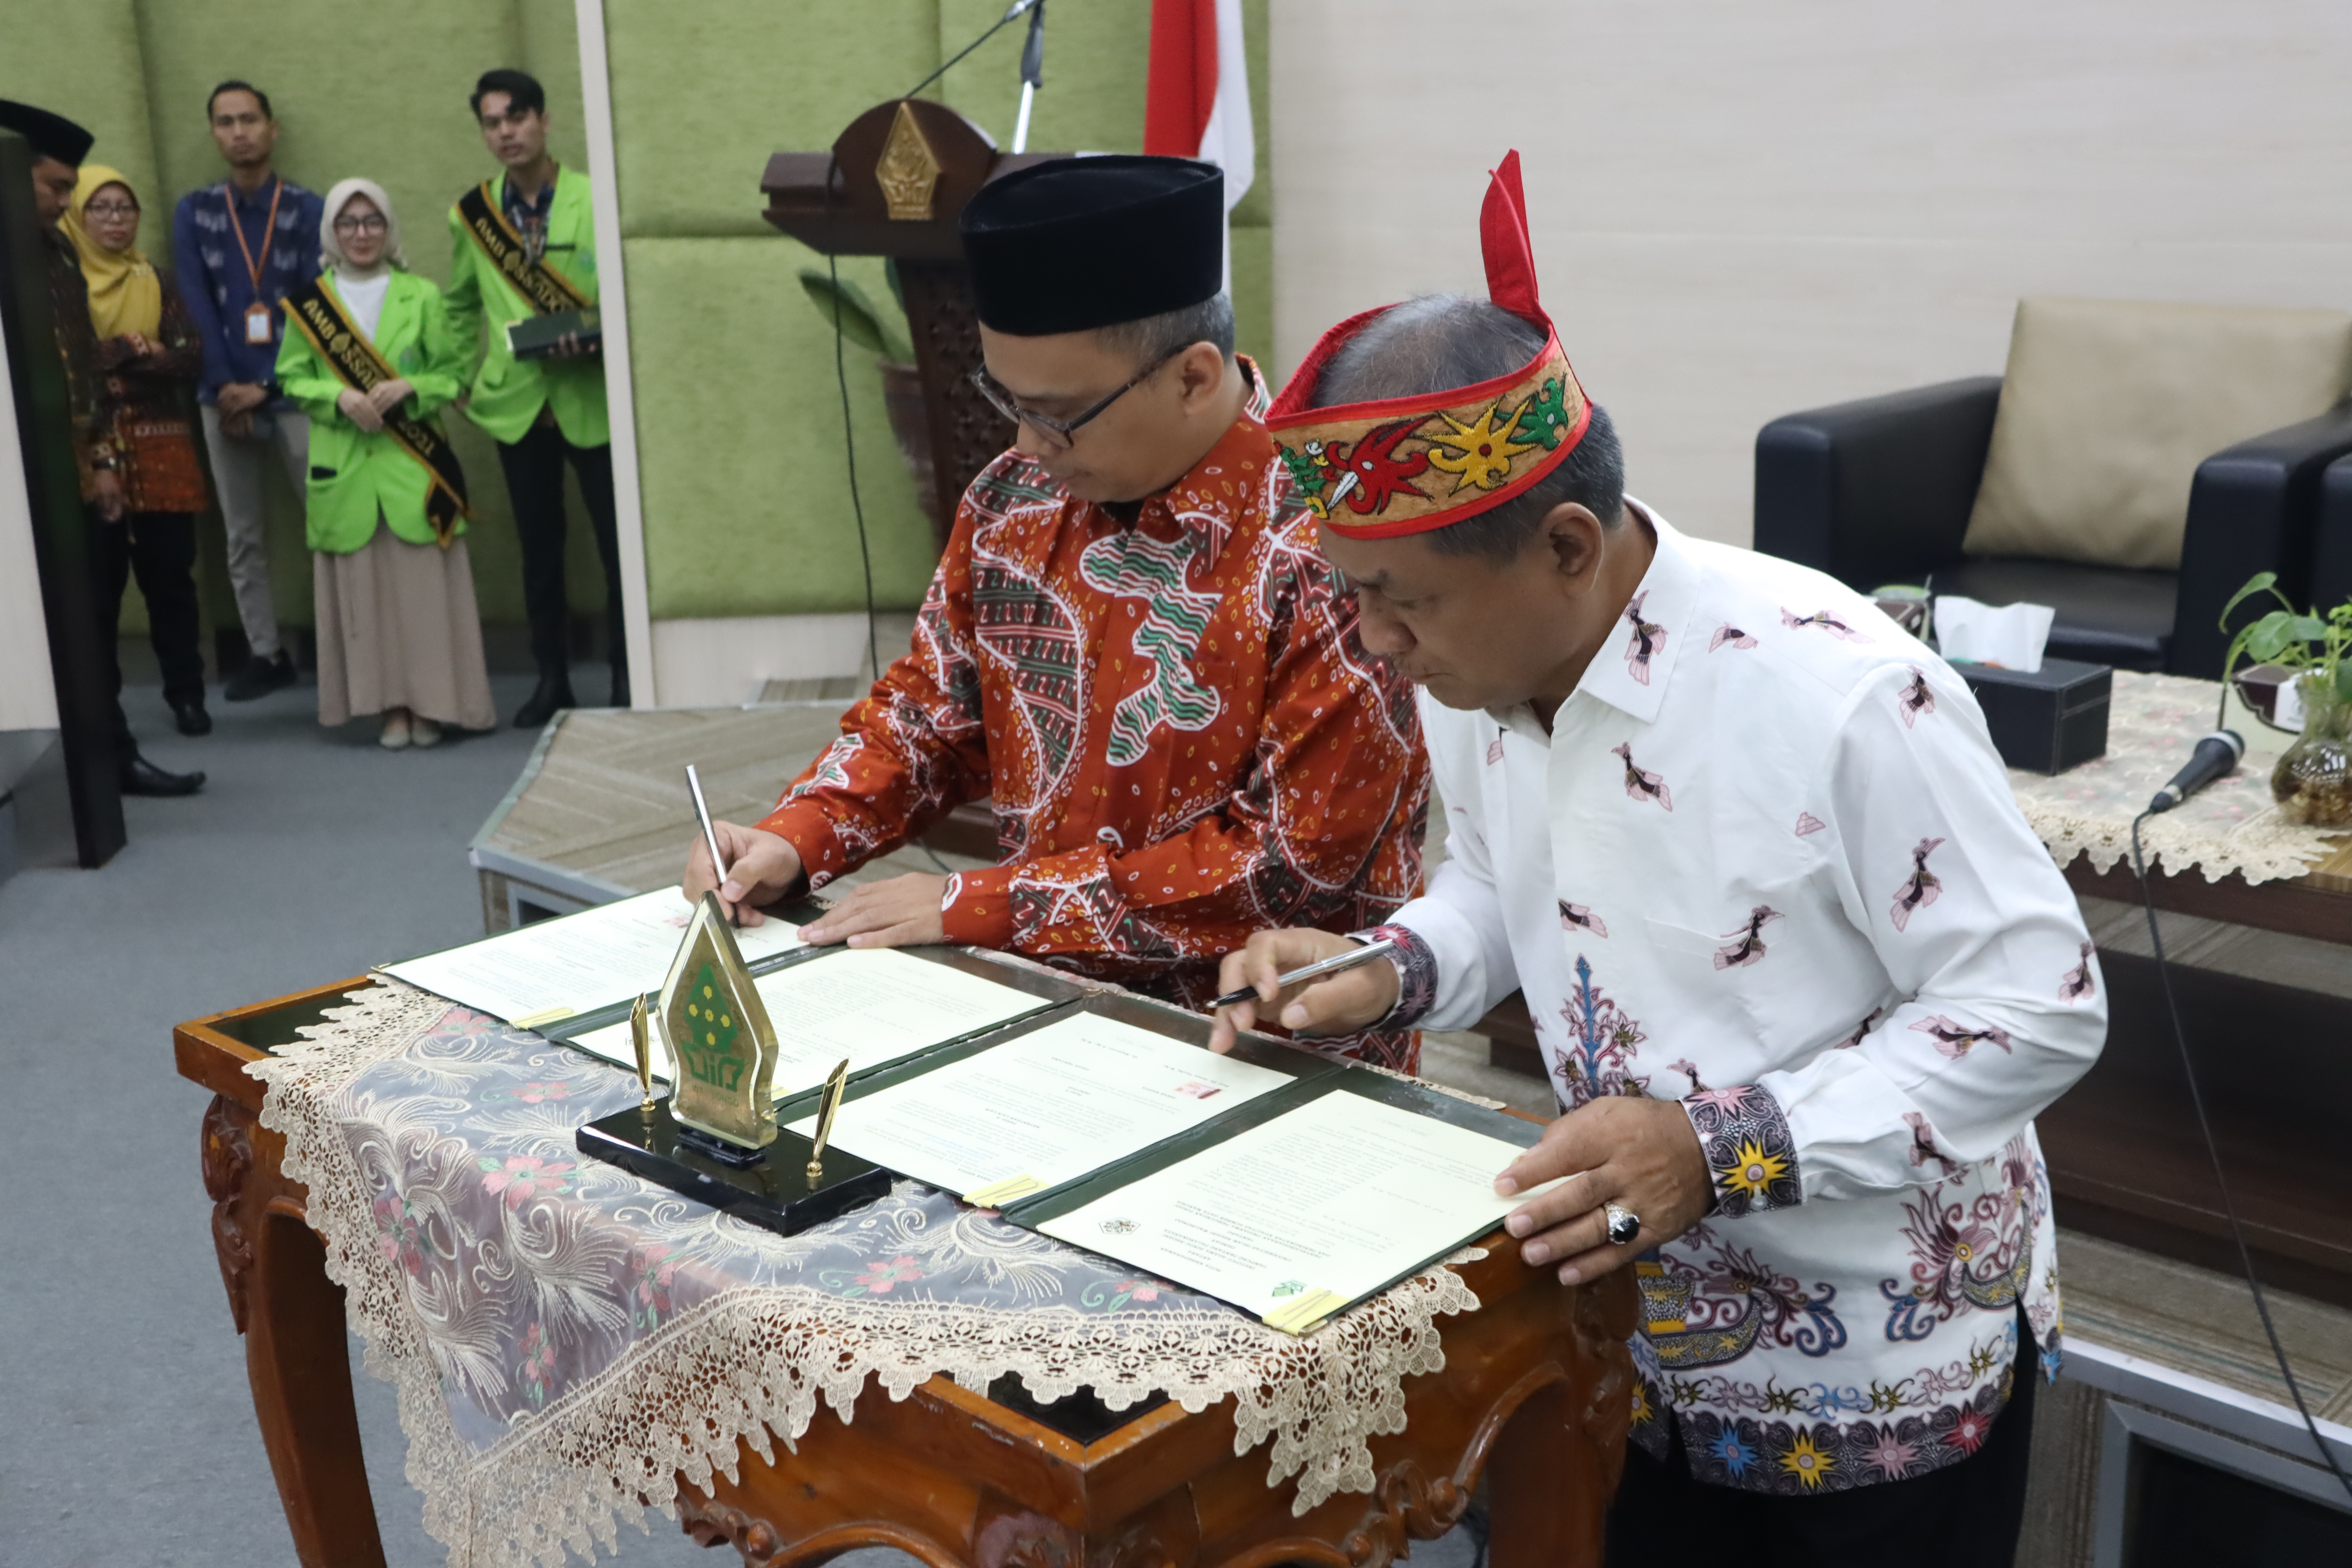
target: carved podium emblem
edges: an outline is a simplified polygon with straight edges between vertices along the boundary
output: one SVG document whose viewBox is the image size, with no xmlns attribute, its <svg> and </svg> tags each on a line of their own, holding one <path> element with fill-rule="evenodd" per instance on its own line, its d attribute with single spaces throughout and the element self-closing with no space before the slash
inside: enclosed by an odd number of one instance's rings
<svg viewBox="0 0 2352 1568">
<path fill-rule="evenodd" d="M 773 1026 L 742 960 L 731 929 L 713 894 L 706 893 L 695 912 L 661 992 L 660 1021 L 675 1064 L 669 1113 L 675 1121 L 750 1155 L 764 1149 L 777 1138 L 772 1085 L 779 1049 Z"/>
<path fill-rule="evenodd" d="M 940 173 L 940 164 L 913 115 L 911 101 L 900 101 L 874 173 L 885 198 L 890 220 L 927 221 L 932 218 L 934 190 Z"/>
</svg>

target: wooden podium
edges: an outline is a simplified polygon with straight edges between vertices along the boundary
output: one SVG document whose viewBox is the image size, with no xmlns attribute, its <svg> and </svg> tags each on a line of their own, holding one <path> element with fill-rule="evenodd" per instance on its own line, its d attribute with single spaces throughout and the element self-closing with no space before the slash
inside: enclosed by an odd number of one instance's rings
<svg viewBox="0 0 2352 1568">
<path fill-rule="evenodd" d="M 978 127 L 946 106 L 919 98 L 886 101 L 857 116 L 827 152 L 772 153 L 761 179 L 769 223 L 824 255 L 895 258 L 916 356 L 942 544 L 963 491 L 982 468 L 1011 445 L 1012 429 L 969 380 L 982 362 L 972 296 L 957 225 L 965 204 L 989 179 L 1065 153 L 1000 154 Z"/>
</svg>

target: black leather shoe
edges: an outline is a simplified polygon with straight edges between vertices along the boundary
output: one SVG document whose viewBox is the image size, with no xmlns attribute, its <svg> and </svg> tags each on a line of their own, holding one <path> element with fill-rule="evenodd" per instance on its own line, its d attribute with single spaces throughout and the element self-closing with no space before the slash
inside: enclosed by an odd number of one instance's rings
<svg viewBox="0 0 2352 1568">
<path fill-rule="evenodd" d="M 185 702 L 171 703 L 175 718 L 176 727 L 183 735 L 195 737 L 209 734 L 213 728 L 213 722 L 202 700 L 198 699 Z"/>
<path fill-rule="evenodd" d="M 169 773 L 154 765 L 141 755 L 135 754 L 121 768 L 120 785 L 121 794 L 128 795 L 162 796 L 180 796 L 192 795 L 200 791 L 206 780 L 206 774 L 201 771 L 181 773 Z"/>
<path fill-rule="evenodd" d="M 226 700 L 234 702 L 256 700 L 272 691 L 293 685 L 299 678 L 289 653 L 282 647 L 273 659 L 251 658 L 224 683 L 223 693 Z"/>
<path fill-rule="evenodd" d="M 541 727 L 559 710 L 577 706 L 569 684 L 568 674 L 549 676 L 542 675 L 533 694 L 518 711 L 513 722 L 519 729 L 536 729 Z"/>
</svg>

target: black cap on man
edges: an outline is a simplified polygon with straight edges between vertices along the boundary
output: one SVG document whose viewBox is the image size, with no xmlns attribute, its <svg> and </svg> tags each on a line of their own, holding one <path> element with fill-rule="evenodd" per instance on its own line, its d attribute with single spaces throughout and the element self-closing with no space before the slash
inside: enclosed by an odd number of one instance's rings
<svg viewBox="0 0 2352 1568">
<path fill-rule="evenodd" d="M 16 100 L 0 100 L 0 130 L 13 131 L 26 138 L 36 154 L 78 168 L 88 155 L 94 142 L 94 133 L 63 116 Z"/>
<path fill-rule="evenodd" d="M 1225 224 L 1223 173 L 1215 164 L 1167 157 L 1106 155 L 1053 160 L 1006 174 L 984 185 L 965 206 L 961 226 L 980 321 L 993 331 L 1024 338 L 1077 331 L 1139 321 L 1200 304 L 1219 294 L 1223 285 Z"/>
</svg>

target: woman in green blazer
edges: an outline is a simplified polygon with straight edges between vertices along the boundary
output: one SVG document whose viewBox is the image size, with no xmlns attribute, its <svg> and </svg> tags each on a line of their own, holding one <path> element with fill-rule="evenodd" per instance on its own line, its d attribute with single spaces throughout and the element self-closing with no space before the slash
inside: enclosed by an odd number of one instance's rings
<svg viewBox="0 0 2352 1568">
<path fill-rule="evenodd" d="M 383 714 L 382 745 L 432 747 L 445 726 L 495 728 L 474 587 L 465 541 L 464 480 L 434 414 L 462 392 L 464 365 L 437 288 L 404 268 L 395 215 L 382 189 L 370 181 L 351 178 L 335 185 L 325 201 L 320 243 L 328 264 L 314 290 L 290 294 L 278 381 L 311 418 L 306 531 L 314 558 L 320 722 L 336 727 L 355 715 Z"/>
</svg>

